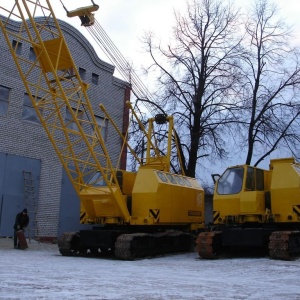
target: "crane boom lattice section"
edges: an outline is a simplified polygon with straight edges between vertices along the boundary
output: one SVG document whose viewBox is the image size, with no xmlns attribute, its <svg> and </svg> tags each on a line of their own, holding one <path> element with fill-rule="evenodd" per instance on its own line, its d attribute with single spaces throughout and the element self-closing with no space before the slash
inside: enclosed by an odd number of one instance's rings
<svg viewBox="0 0 300 300">
<path fill-rule="evenodd" d="M 25 0 L 21 1 L 5 1 L 12 3 L 0 4 L 0 13 L 5 16 L 0 21 L 0 25 L 21 77 L 26 89 L 26 93 L 29 97 L 34 108 L 77 192 L 81 190 L 85 180 L 96 171 L 100 171 L 111 193 L 118 193 L 119 189 L 114 189 L 117 184 L 114 169 L 111 162 L 104 144 L 104 140 L 101 134 L 101 125 L 97 124 L 87 93 L 88 85 L 82 81 L 69 50 L 60 27 L 48 0 L 42 1 L 34 1 Z M 18 46 L 23 43 L 29 44 L 34 54 L 28 59 L 23 56 L 18 55 Z"/>
</svg>

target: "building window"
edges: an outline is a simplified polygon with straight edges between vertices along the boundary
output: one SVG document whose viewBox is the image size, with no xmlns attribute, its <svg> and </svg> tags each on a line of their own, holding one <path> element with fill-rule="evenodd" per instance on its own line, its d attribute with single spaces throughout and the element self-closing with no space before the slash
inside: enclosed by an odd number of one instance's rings
<svg viewBox="0 0 300 300">
<path fill-rule="evenodd" d="M 96 85 L 98 85 L 99 77 L 99 75 L 94 73 L 92 73 L 92 83 Z"/>
<path fill-rule="evenodd" d="M 15 51 L 15 52 L 17 55 L 21 55 L 22 53 L 22 43 L 15 40 L 12 41 L 12 46 Z"/>
<path fill-rule="evenodd" d="M 79 67 L 79 74 L 82 80 L 85 80 L 86 78 L 86 70 L 82 68 Z"/>
<path fill-rule="evenodd" d="M 79 129 L 70 111 L 67 106 L 66 111 L 66 124 L 67 128 L 68 128 L 75 131 L 79 132 Z M 83 114 L 83 112 L 81 111 L 75 110 L 77 109 L 72 109 L 77 118 L 78 119 L 82 118 Z"/>
<path fill-rule="evenodd" d="M 29 60 L 32 61 L 36 61 L 36 55 L 33 48 L 31 47 L 30 46 L 29 53 Z"/>
<path fill-rule="evenodd" d="M 3 86 L 0 86 L 0 116 L 5 116 L 7 115 L 8 107 L 9 102 L 10 94 L 11 89 L 7 87 Z"/>
<path fill-rule="evenodd" d="M 100 132 L 104 141 L 107 141 L 107 130 L 108 120 L 102 117 L 96 116 L 95 117 L 96 121 L 98 125 L 98 127 L 100 130 Z"/>
<path fill-rule="evenodd" d="M 22 119 L 38 123 L 40 123 L 40 121 L 34 107 L 33 106 L 30 97 L 26 92 L 24 95 L 23 108 Z M 35 99 L 35 101 L 41 99 L 34 96 L 33 96 Z M 40 108 L 39 110 L 42 115 L 42 111 Z"/>
</svg>

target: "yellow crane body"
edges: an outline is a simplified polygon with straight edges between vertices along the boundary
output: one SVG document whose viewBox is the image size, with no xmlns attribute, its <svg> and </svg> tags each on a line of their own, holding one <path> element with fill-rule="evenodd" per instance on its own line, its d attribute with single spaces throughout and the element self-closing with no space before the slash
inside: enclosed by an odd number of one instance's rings
<svg viewBox="0 0 300 300">
<path fill-rule="evenodd" d="M 215 258 L 223 251 L 236 250 L 234 251 L 249 250 L 255 253 L 264 253 L 268 252 L 271 257 L 276 259 L 291 259 L 300 255 L 300 164 L 296 162 L 294 158 L 271 159 L 269 171 L 262 169 L 245 165 L 234 166 L 227 169 L 216 182 L 213 203 L 213 230 L 199 234 L 197 241 L 199 256 L 207 258 Z"/>
<path fill-rule="evenodd" d="M 146 155 L 142 160 L 138 157 L 103 106 L 99 106 L 109 121 L 140 166 L 136 173 L 118 169 L 118 165 L 113 165 L 100 127 L 97 123 L 92 105 L 87 94 L 88 84 L 82 81 L 49 0 L 18 0 L 0 4 L 0 12 L 5 14 L 0 20 L 1 29 L 32 104 L 81 202 L 80 223 L 94 225 L 93 229 L 65 233 L 59 239 L 59 251 L 64 255 L 86 254 L 91 253 L 95 255 L 111 252 L 119 259 L 131 259 L 181 251 L 189 251 L 193 245 L 193 233 L 204 226 L 204 191 L 196 180 L 183 175 L 177 175 L 170 172 L 170 156 L 172 144 L 174 126 L 172 117 L 163 115 L 148 120 L 148 131 L 137 117 L 131 105 L 126 103 L 137 120 L 147 142 Z M 19 55 L 12 44 L 12 40 L 30 45 L 34 51 L 35 58 L 30 60 Z M 162 126 L 167 123 L 166 151 L 159 149 L 155 129 L 156 123 Z M 92 12 L 98 9 L 94 6 L 79 9 L 70 13 L 70 16 L 79 16 L 84 12 Z M 10 19 L 20 21 L 20 30 L 16 32 L 10 28 Z"/>
</svg>

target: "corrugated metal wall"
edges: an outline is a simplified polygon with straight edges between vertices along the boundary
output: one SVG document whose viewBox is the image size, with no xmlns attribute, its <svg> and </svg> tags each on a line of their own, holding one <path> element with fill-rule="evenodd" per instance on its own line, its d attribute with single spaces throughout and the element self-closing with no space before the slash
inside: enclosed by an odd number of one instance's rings
<svg viewBox="0 0 300 300">
<path fill-rule="evenodd" d="M 0 236 L 13 236 L 13 227 L 15 219 L 17 213 L 23 210 L 26 206 L 25 199 L 23 170 L 32 172 L 34 185 L 34 189 L 36 197 L 36 201 L 38 204 L 39 184 L 40 170 L 41 164 L 40 160 L 10 154 L 0 153 Z M 34 210 L 29 208 L 30 225 L 32 229 L 35 227 L 35 215 L 30 211 Z"/>
<path fill-rule="evenodd" d="M 58 236 L 65 232 L 73 231 L 77 231 L 83 229 L 92 228 L 92 225 L 80 225 L 80 201 L 68 177 L 67 176 L 65 171 L 63 171 L 62 188 L 61 192 L 60 207 L 59 212 L 60 210 L 59 221 L 58 232 Z"/>
</svg>

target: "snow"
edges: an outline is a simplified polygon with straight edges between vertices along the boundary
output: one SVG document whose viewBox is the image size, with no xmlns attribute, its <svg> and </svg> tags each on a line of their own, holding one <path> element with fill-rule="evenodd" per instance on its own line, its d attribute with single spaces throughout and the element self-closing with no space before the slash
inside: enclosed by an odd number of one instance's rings
<svg viewBox="0 0 300 300">
<path fill-rule="evenodd" d="M 206 260 L 199 258 L 196 252 L 132 261 L 121 261 L 111 258 L 64 257 L 60 255 L 57 245 L 38 243 L 32 240 L 27 250 L 13 250 L 13 241 L 9 238 L 0 238 L 0 299 L 126 299 L 190 299 L 194 300 L 209 299 L 268 299 L 277 300 L 286 299 L 293 300 L 300 299 L 299 281 L 300 277 L 300 259 L 292 261 L 279 261 L 266 258 L 227 258 L 216 260 Z"/>
</svg>

